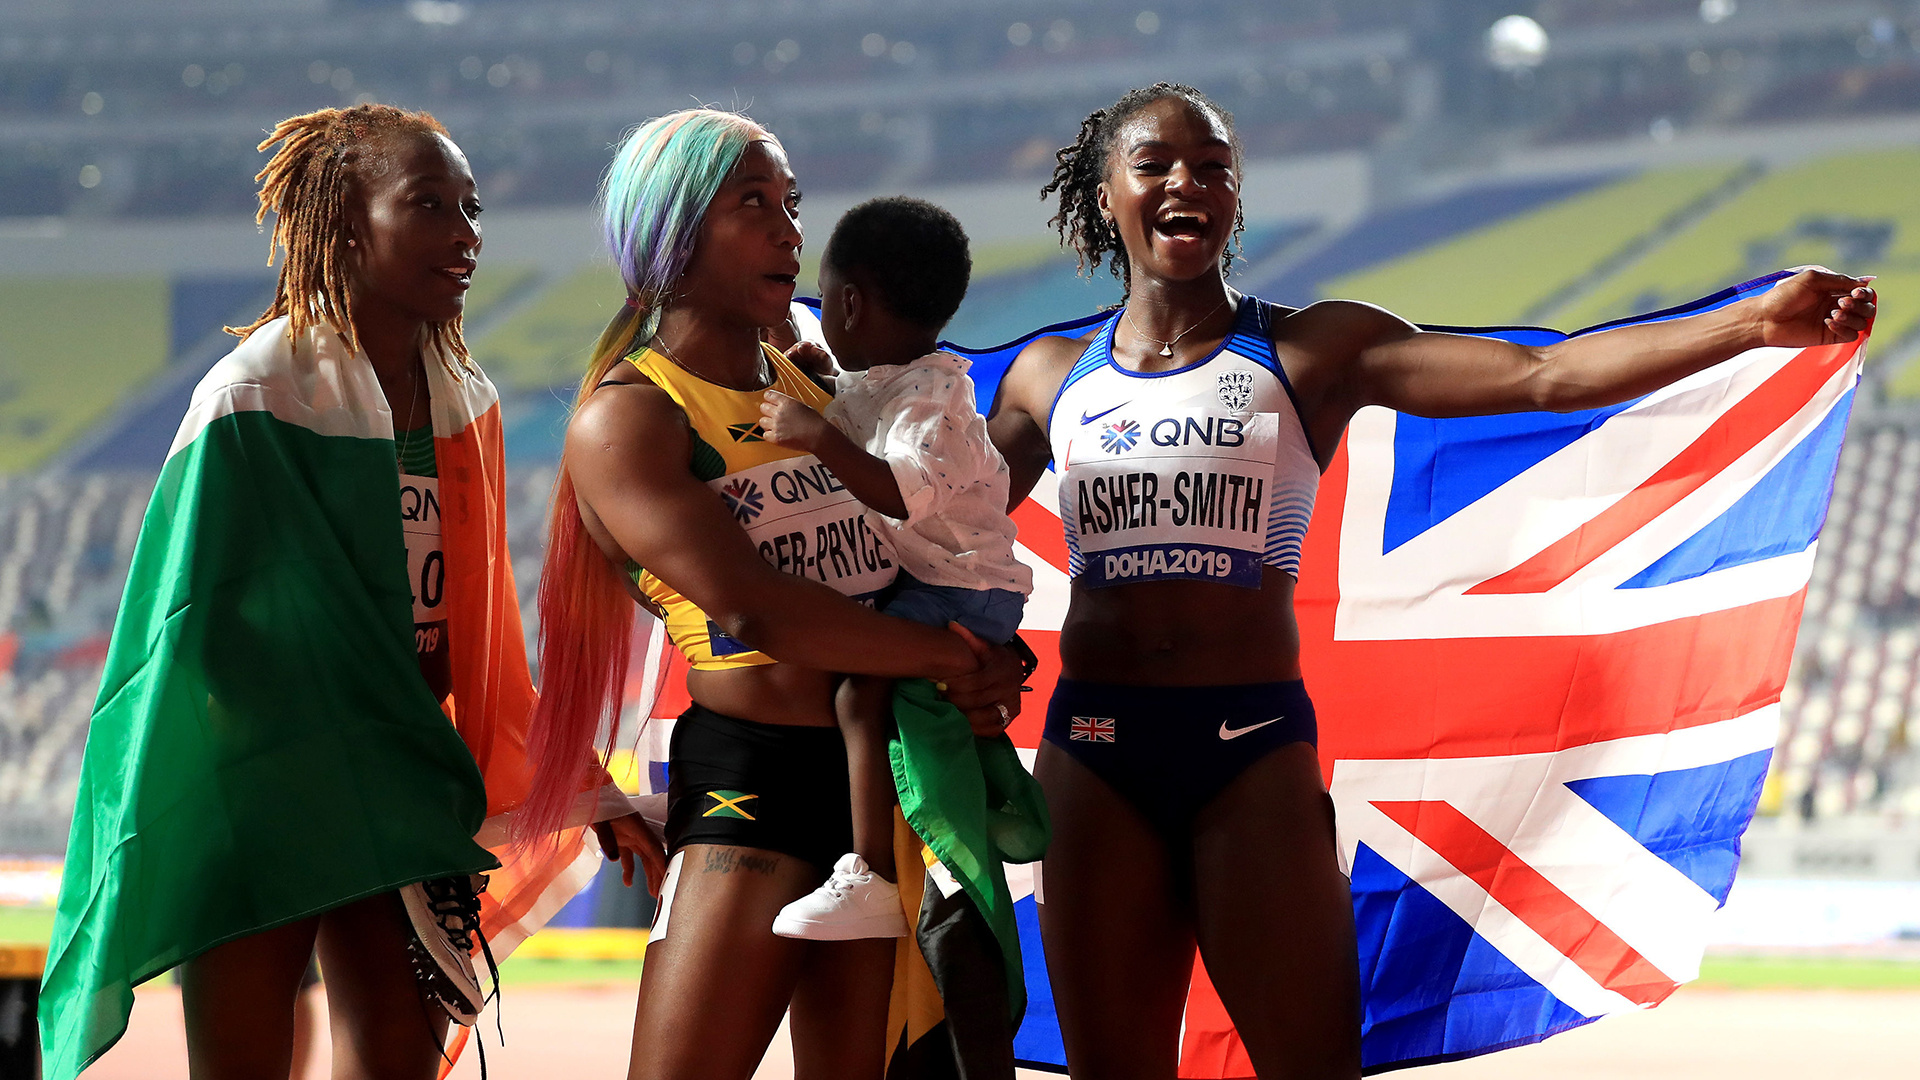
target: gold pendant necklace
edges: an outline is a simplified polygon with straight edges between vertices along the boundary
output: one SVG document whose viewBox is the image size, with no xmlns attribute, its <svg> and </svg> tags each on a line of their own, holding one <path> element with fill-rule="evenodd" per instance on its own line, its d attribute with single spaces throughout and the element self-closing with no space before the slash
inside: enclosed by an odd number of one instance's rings
<svg viewBox="0 0 1920 1080">
<path fill-rule="evenodd" d="M 1217 306 L 1170 340 L 1162 341 L 1145 333 L 1133 318 L 1130 306 L 1124 309 L 1128 322 L 1139 336 L 1160 346 L 1158 354 L 1162 357 L 1173 357 L 1173 345 L 1204 323 L 1225 306 L 1231 298 L 1230 293 Z"/>
</svg>

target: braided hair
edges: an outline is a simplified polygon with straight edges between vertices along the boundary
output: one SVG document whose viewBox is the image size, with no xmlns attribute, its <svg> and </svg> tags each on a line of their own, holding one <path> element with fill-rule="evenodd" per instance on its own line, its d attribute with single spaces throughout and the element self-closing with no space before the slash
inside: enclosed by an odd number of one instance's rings
<svg viewBox="0 0 1920 1080">
<path fill-rule="evenodd" d="M 1040 191 L 1043 199 L 1058 192 L 1057 211 L 1048 223 L 1057 229 L 1063 246 L 1075 251 L 1081 272 L 1090 274 L 1110 255 L 1110 271 L 1130 291 L 1130 268 L 1122 239 L 1116 227 L 1101 216 L 1097 190 L 1106 175 L 1115 137 L 1125 123 L 1147 106 L 1168 98 L 1181 99 L 1200 111 L 1212 114 L 1226 127 L 1236 174 L 1241 166 L 1242 148 L 1230 113 L 1198 89 L 1183 84 L 1160 82 L 1148 87 L 1131 89 L 1108 108 L 1093 111 L 1083 122 L 1075 143 L 1056 151 L 1057 164 L 1050 182 Z M 1223 257 L 1223 268 L 1230 270 L 1244 223 L 1243 214 L 1237 209 L 1231 243 Z"/>
<path fill-rule="evenodd" d="M 267 264 L 272 266 L 276 249 L 285 252 L 272 305 L 249 326 L 224 328 L 243 338 L 274 319 L 287 316 L 290 342 L 310 327 L 325 324 L 340 334 L 349 349 L 357 348 L 352 317 L 352 292 L 347 260 L 347 213 L 358 180 L 377 174 L 383 162 L 374 144 L 397 135 L 448 135 L 444 126 L 431 115 L 380 104 L 363 104 L 344 109 L 330 108 L 282 120 L 256 148 L 263 153 L 278 143 L 278 149 L 254 179 L 262 184 L 255 224 L 263 224 L 270 211 L 275 217 Z M 470 364 L 459 315 L 446 322 L 428 324 L 426 345 L 450 363 Z"/>
</svg>

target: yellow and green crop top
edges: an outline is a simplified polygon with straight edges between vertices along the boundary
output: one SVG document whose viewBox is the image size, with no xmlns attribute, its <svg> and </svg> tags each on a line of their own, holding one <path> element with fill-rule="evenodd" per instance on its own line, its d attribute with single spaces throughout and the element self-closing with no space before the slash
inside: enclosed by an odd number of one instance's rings
<svg viewBox="0 0 1920 1080">
<path fill-rule="evenodd" d="M 693 432 L 690 471 L 719 495 L 764 558 L 781 571 L 813 578 L 854 599 L 870 602 L 896 576 L 895 559 L 888 538 L 867 528 L 862 506 L 815 456 L 765 441 L 760 427 L 762 391 L 729 389 L 694 375 L 654 349 L 642 348 L 627 360 L 683 408 Z M 694 603 L 636 563 L 628 566 L 638 588 L 663 612 L 668 635 L 694 668 L 712 670 L 748 667 L 776 662 L 723 633 Z M 821 411 L 831 397 L 774 348 L 764 346 L 774 379 L 771 387 Z"/>
</svg>

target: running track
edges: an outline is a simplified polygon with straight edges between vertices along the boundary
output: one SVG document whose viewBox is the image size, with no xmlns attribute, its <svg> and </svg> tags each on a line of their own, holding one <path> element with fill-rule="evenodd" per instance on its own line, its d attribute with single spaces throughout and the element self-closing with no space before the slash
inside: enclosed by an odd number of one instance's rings
<svg viewBox="0 0 1920 1080">
<path fill-rule="evenodd" d="M 1745 1080 L 1800 1080 L 1828 1076 L 1864 1080 L 1914 1076 L 1915 1048 L 1911 1025 L 1920 1013 L 1920 991 L 1724 991 L 1685 988 L 1656 1010 L 1613 1018 L 1545 1042 L 1476 1060 L 1397 1073 L 1412 1080 L 1693 1080 L 1730 1076 Z M 593 1080 L 623 1076 L 632 1014 L 632 989 L 623 985 L 508 988 L 508 1046 L 488 1046 L 489 1073 L 503 1080 Z M 178 990 L 166 985 L 139 992 L 130 1033 L 83 1080 L 187 1080 Z M 791 1080 L 784 1031 L 755 1080 Z M 478 1080 L 477 1061 L 470 1052 L 455 1073 L 459 1080 Z M 326 1077 L 324 1047 L 310 1077 Z M 1039 1080 L 1048 1074 L 1022 1074 L 1022 1080 Z"/>
</svg>

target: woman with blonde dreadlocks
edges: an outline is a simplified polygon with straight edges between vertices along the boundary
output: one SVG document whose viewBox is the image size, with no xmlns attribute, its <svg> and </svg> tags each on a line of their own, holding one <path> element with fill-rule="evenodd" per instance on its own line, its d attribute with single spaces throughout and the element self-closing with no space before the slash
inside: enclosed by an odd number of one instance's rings
<svg viewBox="0 0 1920 1080">
<path fill-rule="evenodd" d="M 480 247 L 476 188 L 464 156 L 432 117 L 374 104 L 287 119 L 260 148 L 280 147 L 261 174 L 260 219 L 274 213 L 273 247 L 285 251 L 275 302 L 197 387 L 143 524 L 90 729 L 40 1014 L 47 1077 L 70 1080 L 124 1033 L 135 985 L 180 965 L 192 1076 L 202 1078 L 287 1076 L 296 993 L 316 949 L 329 987 L 335 1076 L 433 1077 L 450 1019 L 470 1024 L 483 1002 L 468 957 L 487 929 L 504 945 L 531 931 L 542 893 L 579 887 L 580 822 L 603 816 L 602 847 L 643 861 L 654 884 L 665 859 L 622 802 L 583 791 L 570 830 L 484 879 L 499 861 L 474 838 L 487 824 L 504 851 L 504 816 L 526 797 L 525 726 L 534 701 L 504 538 L 498 397 L 461 342 L 462 307 Z"/>
</svg>

